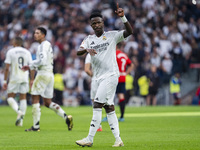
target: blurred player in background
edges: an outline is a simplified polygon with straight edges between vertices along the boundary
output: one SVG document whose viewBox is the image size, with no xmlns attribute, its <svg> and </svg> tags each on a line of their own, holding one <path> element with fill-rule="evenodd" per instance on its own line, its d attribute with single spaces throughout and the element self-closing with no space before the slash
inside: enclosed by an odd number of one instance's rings
<svg viewBox="0 0 200 150">
<path fill-rule="evenodd" d="M 91 86 L 90 97 L 93 103 L 94 103 L 95 91 L 94 89 L 96 88 L 94 83 L 95 81 L 94 82 L 95 78 L 94 80 L 91 64 L 91 58 L 90 54 L 87 54 L 85 60 L 85 65 L 84 69 L 87 74 L 92 78 L 91 82 Z M 102 132 L 102 127 L 100 123 L 100 127 L 96 130 L 100 132 L 101 130 Z"/>
<path fill-rule="evenodd" d="M 40 110 L 40 105 L 39 101 L 41 95 L 44 101 L 44 105 L 54 111 L 60 116 L 64 119 L 66 120 L 66 124 L 68 125 L 68 130 L 72 130 L 73 124 L 71 115 L 66 115 L 66 114 L 62 108 L 51 100 L 53 96 L 54 77 L 53 70 L 53 51 L 50 42 L 48 42 L 45 38 L 45 37 L 47 33 L 46 29 L 42 27 L 38 27 L 35 31 L 34 34 L 34 39 L 41 44 L 38 47 L 36 56 L 36 60 L 32 61 L 32 63 L 27 66 L 25 66 L 21 69 L 26 70 L 30 69 L 33 70 L 37 70 L 37 74 L 35 78 L 35 80 L 33 74 L 31 77 L 31 85 L 32 105 L 33 125 L 30 129 L 26 129 L 25 131 L 40 131 L 40 123 L 39 125 L 41 113 Z"/>
<path fill-rule="evenodd" d="M 7 101 L 9 105 L 17 114 L 16 126 L 22 126 L 23 124 L 23 119 L 26 112 L 27 107 L 27 103 L 26 94 L 29 90 L 29 72 L 27 71 L 22 71 L 21 69 L 24 65 L 28 65 L 32 60 L 31 53 L 26 49 L 22 47 L 23 43 L 23 39 L 19 37 L 15 37 L 12 42 L 14 47 L 7 52 L 5 62 L 4 81 L 3 86 L 3 90 L 7 90 L 8 96 Z M 14 98 L 18 92 L 19 94 L 19 101 L 20 99 L 19 106 L 18 105 Z M 8 79 L 9 81 L 7 85 L 7 83 Z M 10 68 L 10 73 L 9 71 Z"/>
<path fill-rule="evenodd" d="M 154 105 L 154 107 L 157 103 L 157 100 L 156 95 L 157 95 L 160 83 L 160 79 L 158 74 L 157 71 L 157 67 L 155 65 L 151 65 L 150 71 L 149 72 L 147 76 L 149 80 L 149 91 L 148 95 L 146 99 L 146 105 Z"/>
<path fill-rule="evenodd" d="M 87 36 L 83 41 L 76 55 L 82 55 L 88 52 L 91 56 L 91 62 L 93 71 L 93 75 L 95 78 L 94 83 L 96 88 L 92 88 L 95 90 L 95 95 L 93 107 L 93 115 L 92 120 L 90 126 L 89 133 L 87 137 L 81 140 L 76 141 L 76 144 L 83 146 L 89 146 L 89 147 L 93 145 L 93 140 L 97 130 L 101 122 L 102 112 L 102 107 L 104 107 L 106 111 L 109 125 L 112 132 L 116 140 L 113 147 L 117 147 L 124 146 L 120 136 L 119 126 L 117 117 L 115 112 L 114 103 L 114 98 L 118 82 L 119 72 L 116 59 L 116 45 L 127 37 L 132 34 L 133 31 L 131 26 L 124 15 L 124 10 L 117 5 L 116 13 L 121 19 L 125 26 L 125 30 L 119 31 L 114 31 L 104 32 L 104 26 L 103 17 L 99 11 L 93 11 L 90 17 L 90 22 L 95 34 Z"/>
<path fill-rule="evenodd" d="M 181 77 L 179 72 L 177 72 L 171 77 L 170 82 L 170 93 L 173 95 L 174 99 L 174 105 L 180 105 L 181 103 L 181 83 L 182 85 Z"/>
<path fill-rule="evenodd" d="M 121 49 L 118 49 L 116 52 L 116 56 L 119 69 L 120 75 L 118 82 L 117 88 L 116 92 L 118 97 L 119 102 L 120 110 L 121 115 L 119 119 L 120 123 L 122 120 L 122 122 L 124 121 L 124 117 L 125 105 L 126 104 L 125 99 L 125 95 L 126 91 L 125 87 L 126 75 L 130 73 L 133 69 L 134 65 L 133 64 L 126 54 L 121 51 L 119 50 Z M 119 45 L 119 48 L 120 48 L 121 45 Z"/>
</svg>

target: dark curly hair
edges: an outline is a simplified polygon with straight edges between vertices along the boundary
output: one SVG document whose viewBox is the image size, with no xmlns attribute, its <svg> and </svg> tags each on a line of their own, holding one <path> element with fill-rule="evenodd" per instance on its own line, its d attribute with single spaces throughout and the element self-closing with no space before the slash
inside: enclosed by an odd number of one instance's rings
<svg viewBox="0 0 200 150">
<path fill-rule="evenodd" d="M 90 16 L 90 20 L 95 17 L 98 17 L 103 18 L 103 16 L 102 16 L 100 11 L 98 10 L 93 10 Z"/>
</svg>

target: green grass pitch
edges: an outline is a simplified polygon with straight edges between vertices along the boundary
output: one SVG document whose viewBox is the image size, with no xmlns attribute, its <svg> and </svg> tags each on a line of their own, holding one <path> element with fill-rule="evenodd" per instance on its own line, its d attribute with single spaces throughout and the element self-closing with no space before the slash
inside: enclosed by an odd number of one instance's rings
<svg viewBox="0 0 200 150">
<path fill-rule="evenodd" d="M 9 106 L 0 106 L 0 150 L 84 150 L 90 149 L 99 150 L 110 150 L 114 149 L 135 150 L 200 150 L 200 106 L 176 106 L 178 107 L 170 106 L 166 107 L 162 106 L 152 107 L 126 107 L 125 122 L 119 122 L 121 137 L 125 146 L 117 148 L 111 148 L 115 141 L 115 140 L 107 122 L 102 122 L 103 132 L 97 132 L 94 141 L 93 147 L 81 147 L 75 144 L 75 141 L 83 138 L 87 136 L 92 115 L 92 106 L 78 107 L 63 107 L 67 114 L 71 114 L 74 119 L 74 127 L 72 131 L 68 131 L 67 127 L 64 120 L 52 111 L 42 106 L 41 109 L 41 120 L 40 124 L 41 132 L 25 132 L 24 130 L 32 126 L 32 109 L 29 105 L 24 121 L 23 127 L 15 127 L 16 114 Z M 117 116 L 119 117 L 119 107 L 116 107 Z M 105 116 L 105 112 L 103 109 L 103 117 Z"/>
</svg>

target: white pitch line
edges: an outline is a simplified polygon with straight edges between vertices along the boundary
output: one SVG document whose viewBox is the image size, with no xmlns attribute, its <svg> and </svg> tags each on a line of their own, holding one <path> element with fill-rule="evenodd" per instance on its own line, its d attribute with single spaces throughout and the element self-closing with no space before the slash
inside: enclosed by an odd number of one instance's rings
<svg viewBox="0 0 200 150">
<path fill-rule="evenodd" d="M 160 113 L 134 113 L 136 114 L 132 113 L 129 113 L 125 114 L 125 117 L 168 117 L 173 116 L 171 117 L 176 116 L 200 116 L 200 112 L 166 112 L 168 113 L 162 112 L 158 112 Z"/>
</svg>

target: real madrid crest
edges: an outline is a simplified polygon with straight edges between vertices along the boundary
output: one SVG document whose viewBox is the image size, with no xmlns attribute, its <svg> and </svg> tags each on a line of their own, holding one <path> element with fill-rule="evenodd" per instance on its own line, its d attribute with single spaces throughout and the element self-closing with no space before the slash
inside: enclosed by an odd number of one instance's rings
<svg viewBox="0 0 200 150">
<path fill-rule="evenodd" d="M 103 40 L 106 40 L 107 39 L 106 36 L 103 36 Z"/>
</svg>

